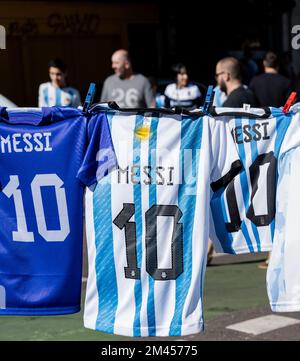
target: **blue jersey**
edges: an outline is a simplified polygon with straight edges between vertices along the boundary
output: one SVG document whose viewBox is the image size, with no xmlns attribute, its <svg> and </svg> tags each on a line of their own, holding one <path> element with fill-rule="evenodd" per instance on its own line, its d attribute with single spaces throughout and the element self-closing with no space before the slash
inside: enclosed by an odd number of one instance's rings
<svg viewBox="0 0 300 361">
<path fill-rule="evenodd" d="M 105 116 L 90 124 L 79 110 L 70 108 L 52 108 L 32 109 L 16 109 L 8 112 L 1 107 L 0 130 L 0 225 L 0 314 L 33 314 L 37 315 L 73 313 L 80 310 L 83 226 L 83 185 L 76 177 L 84 158 L 91 168 L 97 167 L 96 150 L 86 153 L 87 143 L 87 133 L 95 133 L 99 140 L 97 148 L 101 148 L 102 144 L 106 147 L 111 139 Z M 86 183 L 95 181 L 86 173 Z"/>
<path fill-rule="evenodd" d="M 232 178 L 241 168 L 236 148 L 227 125 L 223 122 L 216 123 L 213 118 L 206 117 L 171 115 L 160 113 L 133 113 L 108 111 L 108 119 L 118 160 L 118 168 L 86 192 L 86 212 L 89 270 L 84 317 L 85 327 L 111 333 L 132 336 L 178 336 L 200 332 L 203 328 L 203 288 L 207 249 L 209 216 L 210 184 L 217 190 L 222 187 L 224 181 Z"/>
<path fill-rule="evenodd" d="M 300 145 L 300 129 L 299 116 L 292 113 L 284 114 L 281 109 L 272 108 L 270 116 L 264 119 L 259 119 L 262 109 L 252 110 L 252 116 L 245 114 L 241 116 L 234 115 L 221 117 L 219 119 L 228 123 L 235 141 L 239 155 L 244 167 L 243 171 L 233 180 L 227 183 L 225 187 L 214 194 L 211 204 L 213 223 L 211 227 L 211 237 L 218 252 L 233 253 L 251 253 L 271 250 L 275 229 L 276 196 L 278 173 L 277 163 L 279 158 L 292 148 Z M 243 109 L 231 109 L 235 112 L 243 112 Z M 227 108 L 222 108 L 221 112 L 229 112 Z"/>
</svg>

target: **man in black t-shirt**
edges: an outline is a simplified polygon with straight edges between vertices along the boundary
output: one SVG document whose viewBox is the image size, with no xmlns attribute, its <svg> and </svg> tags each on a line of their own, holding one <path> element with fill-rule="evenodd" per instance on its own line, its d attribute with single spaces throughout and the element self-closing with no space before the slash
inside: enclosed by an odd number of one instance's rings
<svg viewBox="0 0 300 361">
<path fill-rule="evenodd" d="M 232 57 L 228 57 L 221 60 L 217 63 L 215 76 L 218 84 L 221 90 L 227 94 L 227 100 L 223 103 L 223 107 L 243 107 L 243 104 L 248 104 L 252 106 L 256 106 L 257 104 L 254 95 L 251 90 L 244 86 L 241 81 L 241 72 L 240 65 L 238 60 Z"/>
<path fill-rule="evenodd" d="M 291 90 L 291 85 L 289 79 L 278 73 L 279 65 L 278 58 L 276 54 L 272 52 L 268 52 L 265 56 L 263 63 L 264 67 L 264 73 L 260 75 L 254 77 L 250 83 L 249 87 L 254 93 L 258 102 L 258 106 L 268 106 L 279 107 L 284 106 L 285 103 Z"/>
</svg>

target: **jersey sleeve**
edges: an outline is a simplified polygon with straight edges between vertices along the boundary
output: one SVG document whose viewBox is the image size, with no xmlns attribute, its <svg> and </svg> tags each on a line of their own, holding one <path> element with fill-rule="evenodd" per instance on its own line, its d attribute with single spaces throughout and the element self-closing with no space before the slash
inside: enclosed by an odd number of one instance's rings
<svg viewBox="0 0 300 361">
<path fill-rule="evenodd" d="M 117 161 L 113 144 L 108 121 L 105 113 L 101 112 L 92 116 L 88 125 L 88 144 L 82 164 L 78 172 L 77 176 L 81 181 L 81 182 L 87 186 L 91 186 L 95 184 L 117 167 Z"/>
<path fill-rule="evenodd" d="M 46 102 L 44 93 L 46 90 L 45 84 L 40 84 L 39 88 L 38 97 L 38 106 L 40 107 L 44 107 L 48 106 L 47 102 Z"/>
<path fill-rule="evenodd" d="M 165 98 L 164 105 L 166 108 L 170 108 L 170 95 L 171 97 L 170 92 L 171 94 L 170 89 L 170 84 L 166 86 L 164 93 Z"/>
<path fill-rule="evenodd" d="M 242 163 L 239 157 L 235 143 L 229 128 L 229 124 L 223 120 L 217 120 L 212 119 L 212 131 L 211 146 L 212 156 L 211 183 L 211 187 L 214 193 L 225 187 L 229 184 L 234 177 L 240 173 L 243 168 Z"/>
<path fill-rule="evenodd" d="M 153 91 L 151 87 L 151 85 L 148 79 L 145 79 L 144 97 L 145 99 L 146 106 L 152 108 L 150 107 L 155 107 L 155 97 Z"/>
<path fill-rule="evenodd" d="M 202 94 L 199 87 L 196 85 L 195 84 L 196 89 L 195 90 L 195 97 L 197 98 L 201 98 Z"/>
<path fill-rule="evenodd" d="M 104 82 L 103 88 L 101 93 L 100 102 L 102 102 L 109 101 L 108 96 L 108 88 L 107 84 L 108 80 L 107 78 Z"/>
<path fill-rule="evenodd" d="M 282 144 L 280 153 L 283 155 L 287 152 L 292 149 L 300 146 L 300 113 L 291 113 L 287 115 L 283 115 L 281 114 L 276 117 L 282 116 L 281 117 L 283 118 L 281 122 L 281 128 L 287 128 Z M 276 114 L 274 110 L 273 110 L 272 114 L 276 116 Z"/>
</svg>

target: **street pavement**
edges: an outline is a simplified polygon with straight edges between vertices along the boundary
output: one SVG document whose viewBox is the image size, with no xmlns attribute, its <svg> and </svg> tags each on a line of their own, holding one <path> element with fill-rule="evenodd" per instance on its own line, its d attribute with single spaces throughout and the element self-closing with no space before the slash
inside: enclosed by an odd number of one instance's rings
<svg viewBox="0 0 300 361">
<path fill-rule="evenodd" d="M 259 263 L 267 257 L 266 253 L 247 255 L 215 255 L 211 264 L 207 269 L 205 277 L 204 298 L 205 332 L 184 337 L 148 338 L 132 338 L 106 334 L 83 328 L 83 306 L 81 312 L 73 315 L 38 317 L 26 316 L 9 316 L 1 318 L 0 327 L 0 341 L 20 340 L 25 341 L 145 341 L 194 341 L 198 342 L 205 341 L 277 341 L 281 340 L 300 341 L 300 313 L 272 313 L 268 303 L 265 278 L 266 271 L 258 268 Z M 86 278 L 83 278 L 82 307 L 84 302 Z"/>
</svg>

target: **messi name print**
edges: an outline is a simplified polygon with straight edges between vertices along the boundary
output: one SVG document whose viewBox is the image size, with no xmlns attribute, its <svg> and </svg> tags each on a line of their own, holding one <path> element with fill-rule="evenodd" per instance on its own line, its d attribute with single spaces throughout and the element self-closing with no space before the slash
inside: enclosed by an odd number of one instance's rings
<svg viewBox="0 0 300 361">
<path fill-rule="evenodd" d="M 224 122 L 215 122 L 213 118 L 198 116 L 167 115 L 163 113 L 130 113 L 118 111 L 106 111 L 118 160 L 118 169 L 86 191 L 86 213 L 89 262 L 89 273 L 84 315 L 84 323 L 86 327 L 109 333 L 131 336 L 177 336 L 200 332 L 203 328 L 203 286 L 209 228 L 209 201 L 212 193 L 210 183 L 216 191 L 241 170 L 241 164 L 230 131 Z"/>
<path fill-rule="evenodd" d="M 293 113 L 285 114 L 281 109 L 271 108 L 265 117 L 261 115 L 262 109 L 252 109 L 251 113 L 240 115 L 236 114 L 243 109 L 236 109 L 228 116 L 223 114 L 230 111 L 224 107 L 222 111 L 223 116 L 215 117 L 219 121 L 226 121 L 229 126 L 244 168 L 242 172 L 222 189 L 215 193 L 211 202 L 212 219 L 211 232 L 211 237 L 218 252 L 222 252 L 235 254 L 267 251 L 271 250 L 276 226 L 275 220 L 278 171 L 278 160 L 283 154 L 299 144 L 299 116 L 293 116 Z"/>
<path fill-rule="evenodd" d="M 96 135 L 99 142 L 94 144 L 98 151 L 103 146 L 113 149 L 105 115 L 95 123 L 88 123 L 88 119 L 77 109 L 52 107 L 39 109 L 15 109 L 7 111 L 0 107 L 0 259 L 0 315 L 41 315 L 74 313 L 80 311 L 83 226 L 83 185 L 76 177 L 84 159 L 91 169 L 105 166 L 97 162 L 95 150 L 93 159 L 91 148 L 87 154 L 87 134 Z M 85 183 L 93 182 L 87 172 Z"/>
</svg>

